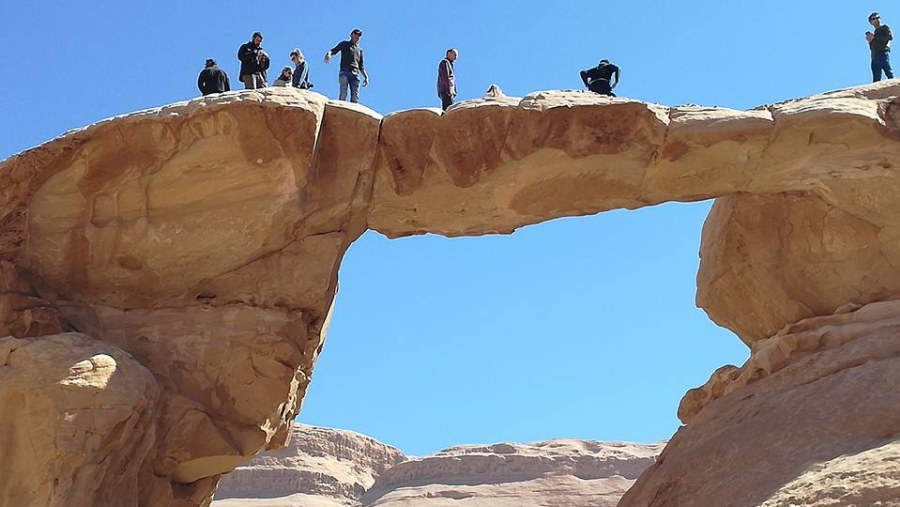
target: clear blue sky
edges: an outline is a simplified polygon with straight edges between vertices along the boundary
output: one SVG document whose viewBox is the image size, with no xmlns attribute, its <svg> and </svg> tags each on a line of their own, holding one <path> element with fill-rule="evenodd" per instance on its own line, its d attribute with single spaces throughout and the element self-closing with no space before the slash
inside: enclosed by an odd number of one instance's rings
<svg viewBox="0 0 900 507">
<path fill-rule="evenodd" d="M 647 441 L 668 438 L 677 427 L 676 406 L 683 392 L 704 382 L 718 365 L 743 362 L 748 352 L 736 337 L 712 324 L 693 304 L 700 230 L 710 202 L 560 220 L 523 229 L 512 236 L 452 239 L 430 236 L 391 240 L 369 232 L 351 248 L 342 268 L 335 318 L 300 421 L 364 432 L 413 454 L 424 454 L 452 444 L 501 441 L 529 441 L 554 437 Z M 865 17 L 877 9 L 887 23 L 900 22 L 900 9 L 894 3 L 870 4 L 842 1 L 524 1 L 502 0 L 427 2 L 419 0 L 319 2 L 198 2 L 189 0 L 130 3 L 87 0 L 76 4 L 36 0 L 0 3 L 0 28 L 8 40 L 2 64 L 6 91 L 0 97 L 0 160 L 76 127 L 107 117 L 195 97 L 196 76 L 206 57 L 216 58 L 237 83 L 236 49 L 255 30 L 262 31 L 275 68 L 287 64 L 290 48 L 300 47 L 309 58 L 315 90 L 336 97 L 336 65 L 322 64 L 321 55 L 358 26 L 372 84 L 362 92 L 362 102 L 380 112 L 440 104 L 434 93 L 435 69 L 447 46 L 461 49 L 457 67 L 460 98 L 479 97 L 492 82 L 514 96 L 541 89 L 580 88 L 578 72 L 605 57 L 623 67 L 620 95 L 669 105 L 689 103 L 744 108 L 870 81 Z"/>
</svg>

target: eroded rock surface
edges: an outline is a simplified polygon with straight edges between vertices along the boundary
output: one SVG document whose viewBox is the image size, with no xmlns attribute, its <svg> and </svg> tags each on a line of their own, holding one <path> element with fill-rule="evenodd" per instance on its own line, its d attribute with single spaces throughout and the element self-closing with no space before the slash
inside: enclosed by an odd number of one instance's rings
<svg viewBox="0 0 900 507">
<path fill-rule="evenodd" d="M 454 447 L 424 458 L 407 458 L 398 450 L 353 432 L 300 425 L 295 428 L 290 446 L 284 450 L 267 452 L 223 478 L 212 507 L 250 506 L 271 507 L 302 505 L 306 507 L 434 506 L 455 505 L 471 507 L 490 506 L 545 507 L 614 506 L 625 491 L 663 448 L 661 443 L 649 445 L 568 440 L 555 440 L 526 445 L 501 443 L 491 445 Z"/>
<path fill-rule="evenodd" d="M 662 448 L 662 444 L 643 444 L 610 443 L 560 439 L 532 444 L 503 443 L 484 446 L 464 446 L 447 449 L 432 456 L 406 461 L 389 469 L 379 476 L 371 490 L 363 496 L 363 505 L 367 507 L 427 507 L 436 506 L 492 507 L 496 506 L 523 507 L 613 507 L 638 476 L 651 465 Z"/>
<path fill-rule="evenodd" d="M 276 505 L 280 503 L 296 503 L 306 505 L 358 505 L 361 495 L 374 484 L 377 475 L 406 459 L 401 451 L 360 434 L 349 431 L 295 424 L 289 444 L 285 449 L 266 452 L 230 473 L 220 481 L 213 506 L 218 507 L 245 505 Z"/>
<path fill-rule="evenodd" d="M 655 464 L 623 498 L 620 507 L 706 506 L 713 505 L 780 507 L 834 505 L 900 505 L 900 388 L 900 302 L 895 301 L 869 304 L 853 312 L 804 320 L 755 346 L 750 360 L 740 369 L 719 370 L 706 386 L 688 393 L 679 412 L 688 425 L 677 432 Z"/>
<path fill-rule="evenodd" d="M 525 97 L 463 102 L 444 115 L 432 110 L 404 111 L 385 118 L 360 106 L 326 101 L 321 95 L 292 89 L 270 89 L 222 94 L 111 119 L 68 134 L 0 163 L 0 322 L 9 335 L 32 340 L 74 330 L 109 348 L 110 358 L 123 351 L 151 373 L 156 384 L 151 453 L 116 448 L 107 463 L 132 460 L 151 472 L 121 494 L 73 489 L 71 495 L 113 495 L 116 505 L 207 505 L 218 477 L 265 449 L 284 444 L 322 346 L 343 252 L 367 227 L 393 237 L 431 232 L 450 236 L 504 233 L 549 219 L 667 202 L 720 198 L 704 230 L 697 300 L 715 322 L 733 330 L 752 347 L 801 320 L 900 297 L 899 244 L 900 86 L 890 81 L 744 111 L 694 106 L 667 107 L 579 92 L 538 92 Z M 694 426 L 719 400 L 692 412 Z M 9 467 L 11 484 L 30 480 Z M 880 384 L 864 387 L 879 394 L 887 388 Z M 728 379 L 736 370 L 724 369 L 716 375 Z M 42 445 L 35 454 L 58 452 Z"/>
</svg>

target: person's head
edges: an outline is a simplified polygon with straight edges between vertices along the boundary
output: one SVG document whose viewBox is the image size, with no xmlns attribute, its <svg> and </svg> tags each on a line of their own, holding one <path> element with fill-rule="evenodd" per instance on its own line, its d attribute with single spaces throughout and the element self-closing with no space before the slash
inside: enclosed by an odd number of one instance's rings
<svg viewBox="0 0 900 507">
<path fill-rule="evenodd" d="M 868 21 L 873 27 L 878 28 L 880 25 L 880 14 L 876 12 L 874 12 L 869 15 L 868 20 Z"/>
<path fill-rule="evenodd" d="M 296 64 L 303 61 L 304 60 L 304 56 L 301 50 L 297 48 L 294 48 L 290 53 L 290 59 Z"/>
<path fill-rule="evenodd" d="M 263 35 L 259 32 L 254 32 L 251 38 L 252 43 L 257 46 L 259 46 L 263 40 Z"/>
<path fill-rule="evenodd" d="M 599 63 L 599 65 L 606 65 L 610 64 L 609 60 L 607 59 L 601 59 Z"/>
<path fill-rule="evenodd" d="M 288 66 L 284 66 L 281 72 L 281 74 L 284 76 L 291 76 L 293 72 L 292 68 Z"/>
<path fill-rule="evenodd" d="M 359 29 L 353 29 L 350 34 L 350 38 L 351 42 L 356 43 L 359 41 L 362 36 L 362 31 Z"/>
<path fill-rule="evenodd" d="M 206 59 L 205 64 L 205 68 L 207 68 L 212 67 L 217 65 L 216 61 L 213 59 Z"/>
<path fill-rule="evenodd" d="M 449 61 L 453 62 L 454 61 L 458 58 L 458 50 L 454 48 L 449 48 L 446 53 L 446 57 Z"/>
</svg>

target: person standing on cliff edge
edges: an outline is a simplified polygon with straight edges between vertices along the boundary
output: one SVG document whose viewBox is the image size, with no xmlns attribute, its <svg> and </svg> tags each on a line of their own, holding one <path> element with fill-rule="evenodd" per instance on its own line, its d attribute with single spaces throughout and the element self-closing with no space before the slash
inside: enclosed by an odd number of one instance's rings
<svg viewBox="0 0 900 507">
<path fill-rule="evenodd" d="M 341 53 L 339 76 L 339 100 L 346 100 L 348 87 L 350 91 L 350 100 L 355 103 L 359 103 L 360 73 L 363 78 L 362 84 L 363 88 L 368 85 L 369 78 L 365 69 L 363 51 L 359 44 L 363 32 L 359 29 L 353 29 L 350 35 L 350 39 L 340 42 L 325 54 L 324 60 L 326 64 L 330 63 L 334 55 Z"/>
<path fill-rule="evenodd" d="M 438 67 L 437 90 L 438 96 L 441 100 L 442 104 L 442 110 L 446 111 L 453 103 L 453 99 L 457 96 L 454 63 L 458 56 L 458 49 L 452 48 L 447 50 L 445 58 L 441 60 Z"/>
<path fill-rule="evenodd" d="M 270 64 L 270 60 L 267 54 L 260 45 L 264 36 L 259 32 L 255 32 L 252 36 L 250 41 L 240 46 L 238 51 L 237 56 L 241 63 L 239 75 L 240 81 L 244 83 L 246 89 L 252 89 L 263 88 L 267 86 L 266 77 L 266 72 Z"/>
<path fill-rule="evenodd" d="M 893 74 L 890 62 L 890 41 L 893 39 L 891 30 L 888 25 L 882 25 L 879 13 L 874 12 L 869 16 L 868 21 L 875 29 L 874 33 L 869 31 L 866 32 L 866 39 L 869 43 L 871 54 L 871 68 L 873 75 L 873 82 L 879 82 L 882 78 L 882 70 L 888 79 L 893 79 Z"/>
</svg>

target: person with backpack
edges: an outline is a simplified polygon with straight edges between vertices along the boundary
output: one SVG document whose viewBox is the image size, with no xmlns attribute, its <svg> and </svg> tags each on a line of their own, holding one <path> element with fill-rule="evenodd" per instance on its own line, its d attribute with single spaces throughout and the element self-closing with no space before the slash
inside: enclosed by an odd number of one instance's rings
<svg viewBox="0 0 900 507">
<path fill-rule="evenodd" d="M 618 66 L 610 63 L 608 59 L 604 59 L 599 62 L 597 67 L 590 69 L 580 71 L 581 79 L 590 91 L 603 95 L 615 97 L 615 94 L 611 91 L 619 84 L 620 74 L 620 70 Z"/>
</svg>

